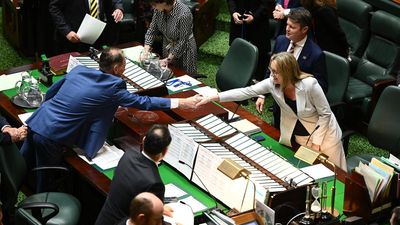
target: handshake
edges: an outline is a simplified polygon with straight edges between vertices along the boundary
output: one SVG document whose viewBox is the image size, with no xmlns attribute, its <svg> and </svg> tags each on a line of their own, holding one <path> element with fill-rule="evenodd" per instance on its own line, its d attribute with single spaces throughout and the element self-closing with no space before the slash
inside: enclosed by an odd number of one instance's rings
<svg viewBox="0 0 400 225">
<path fill-rule="evenodd" d="M 199 107 L 212 101 L 218 100 L 218 96 L 203 96 L 198 94 L 196 95 L 191 97 L 185 98 L 180 98 L 179 101 L 179 105 L 178 107 L 182 109 L 195 109 Z"/>
</svg>

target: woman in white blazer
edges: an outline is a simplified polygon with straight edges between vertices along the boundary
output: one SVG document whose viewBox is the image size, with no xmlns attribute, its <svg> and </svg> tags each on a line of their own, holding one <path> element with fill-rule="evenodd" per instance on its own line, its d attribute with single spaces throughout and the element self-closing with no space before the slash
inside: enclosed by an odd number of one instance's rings
<svg viewBox="0 0 400 225">
<path fill-rule="evenodd" d="M 320 151 L 328 156 L 330 160 L 342 169 L 346 171 L 346 163 L 344 151 L 341 140 L 342 132 L 331 109 L 322 89 L 315 78 L 313 78 L 311 74 L 307 74 L 300 71 L 297 61 L 291 53 L 283 52 L 272 56 L 270 63 L 271 77 L 251 86 L 222 92 L 217 95 L 209 97 L 204 97 L 202 101 L 197 104 L 204 104 L 211 101 L 218 101 L 222 102 L 233 101 L 240 101 L 268 93 L 270 93 L 281 109 L 281 120 L 280 124 L 281 130 L 280 143 L 285 145 L 290 146 L 292 137 L 299 144 L 310 148 L 316 151 Z M 256 109 L 261 112 L 260 108 Z"/>
</svg>

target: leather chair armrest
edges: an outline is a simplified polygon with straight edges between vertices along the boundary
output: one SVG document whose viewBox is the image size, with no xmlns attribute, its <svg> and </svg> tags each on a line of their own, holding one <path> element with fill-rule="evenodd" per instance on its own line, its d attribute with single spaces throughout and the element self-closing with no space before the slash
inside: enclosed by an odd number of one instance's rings
<svg viewBox="0 0 400 225">
<path fill-rule="evenodd" d="M 373 86 L 375 86 L 375 84 L 385 82 L 387 80 L 393 80 L 394 78 L 393 76 L 389 75 L 371 75 L 367 77 L 367 83 Z"/>
<path fill-rule="evenodd" d="M 36 203 L 27 203 L 19 205 L 18 208 L 27 209 L 32 210 L 32 216 L 36 219 L 42 223 L 40 224 L 46 224 L 48 220 L 57 215 L 59 211 L 59 207 L 53 203 L 45 202 L 38 202 Z M 52 212 L 47 215 L 43 217 L 41 212 L 43 209 L 52 210 Z"/>
</svg>

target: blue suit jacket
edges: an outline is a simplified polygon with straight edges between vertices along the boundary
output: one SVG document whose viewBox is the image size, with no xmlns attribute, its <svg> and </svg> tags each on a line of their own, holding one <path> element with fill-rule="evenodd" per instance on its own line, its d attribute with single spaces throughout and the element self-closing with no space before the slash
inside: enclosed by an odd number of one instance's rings
<svg viewBox="0 0 400 225">
<path fill-rule="evenodd" d="M 82 66 L 77 66 L 61 80 L 50 87 L 46 95 L 46 100 L 41 106 L 27 121 L 27 123 L 31 130 L 51 140 L 70 146 L 75 145 L 83 149 L 89 158 L 93 158 L 104 143 L 109 128 L 110 128 L 114 114 L 119 106 L 129 107 L 133 107 L 145 110 L 162 109 L 170 109 L 170 100 L 164 98 L 141 96 L 130 93 L 126 90 L 126 82 L 116 76 Z"/>
<path fill-rule="evenodd" d="M 327 81 L 325 57 L 322 51 L 319 46 L 314 43 L 309 37 L 307 39 L 297 61 L 298 61 L 300 69 L 304 72 L 312 74 L 318 81 L 318 82 L 326 94 L 328 89 L 328 85 Z M 273 51 L 273 53 L 286 52 L 290 44 L 290 40 L 284 35 L 281 35 L 277 37 Z"/>
</svg>

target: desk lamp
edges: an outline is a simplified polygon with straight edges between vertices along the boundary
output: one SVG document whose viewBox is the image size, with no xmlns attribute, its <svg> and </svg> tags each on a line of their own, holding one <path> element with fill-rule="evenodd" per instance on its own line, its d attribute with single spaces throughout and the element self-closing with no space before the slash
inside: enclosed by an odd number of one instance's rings
<svg viewBox="0 0 400 225">
<path fill-rule="evenodd" d="M 253 181 L 250 180 L 249 176 L 251 172 L 247 170 L 231 159 L 227 158 L 222 161 L 222 162 L 218 167 L 217 169 L 231 179 L 234 180 L 241 177 L 245 178 L 247 181 L 246 186 L 243 197 L 240 209 L 241 212 L 243 210 L 242 209 L 247 191 L 249 181 L 251 181 L 253 185 L 253 209 L 255 209 L 255 199 L 256 187 Z"/>
<path fill-rule="evenodd" d="M 332 194 L 331 199 L 331 214 L 335 216 L 335 208 L 334 210 L 335 202 L 336 182 L 336 175 L 337 177 L 336 169 L 336 165 L 330 161 L 328 160 L 328 156 L 320 152 L 317 152 L 303 146 L 301 146 L 297 151 L 294 156 L 299 159 L 309 164 L 313 164 L 318 160 L 323 163 L 325 163 L 329 165 L 333 168 L 334 176 L 333 185 L 331 189 Z"/>
</svg>

